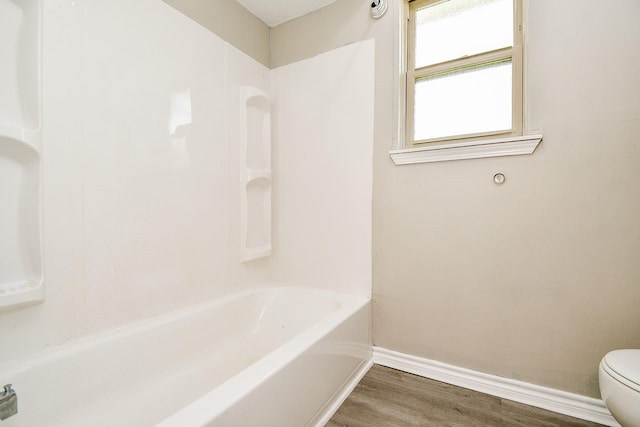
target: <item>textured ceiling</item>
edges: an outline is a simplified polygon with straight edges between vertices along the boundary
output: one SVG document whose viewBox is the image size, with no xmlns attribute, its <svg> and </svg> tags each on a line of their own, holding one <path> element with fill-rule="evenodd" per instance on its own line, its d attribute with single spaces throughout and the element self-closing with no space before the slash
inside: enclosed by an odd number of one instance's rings
<svg viewBox="0 0 640 427">
<path fill-rule="evenodd" d="M 270 27 L 274 27 L 287 21 L 314 11 L 332 3 L 337 0 L 236 0 Z"/>
</svg>

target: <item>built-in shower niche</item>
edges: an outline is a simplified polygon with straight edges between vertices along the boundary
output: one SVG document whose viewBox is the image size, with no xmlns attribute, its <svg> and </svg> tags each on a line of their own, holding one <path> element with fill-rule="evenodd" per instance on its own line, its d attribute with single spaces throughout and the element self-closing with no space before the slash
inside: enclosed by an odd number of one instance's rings
<svg viewBox="0 0 640 427">
<path fill-rule="evenodd" d="M 0 135 L 0 197 L 2 209 L 0 209 L 0 310 L 39 301 L 43 298 L 40 233 L 40 155 L 30 146 L 20 141 Z"/>
<path fill-rule="evenodd" d="M 40 7 L 40 0 L 0 0 L 0 69 L 0 127 L 7 127 L 17 129 L 37 129 L 40 125 L 40 34 L 41 20 Z"/>
<path fill-rule="evenodd" d="M 41 238 L 41 116 L 41 0 L 0 0 L 0 102 L 0 311 L 40 301 L 44 298 L 42 267 Z"/>
<path fill-rule="evenodd" d="M 244 102 L 242 106 L 242 126 L 241 135 L 243 164 L 241 168 L 243 172 L 241 182 L 242 186 L 241 209 L 242 233 L 241 232 L 242 260 L 246 261 L 271 255 L 271 189 L 272 185 L 271 168 L 271 104 L 267 94 L 255 88 L 244 87 Z"/>
</svg>

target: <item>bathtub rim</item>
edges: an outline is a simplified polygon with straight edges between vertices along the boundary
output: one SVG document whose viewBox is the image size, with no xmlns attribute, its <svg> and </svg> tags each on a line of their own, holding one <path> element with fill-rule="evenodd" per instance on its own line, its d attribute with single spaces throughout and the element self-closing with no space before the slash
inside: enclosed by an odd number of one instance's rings
<svg viewBox="0 0 640 427">
<path fill-rule="evenodd" d="M 249 295 L 263 292 L 274 295 L 282 291 L 307 292 L 314 292 L 331 295 L 340 299 L 341 304 L 334 312 L 343 309 L 342 299 L 356 303 L 359 299 L 364 303 L 372 298 L 313 287 L 305 287 L 298 285 L 269 282 L 268 283 L 240 289 L 235 292 L 215 297 L 150 317 L 133 321 L 127 324 L 93 332 L 87 335 L 69 338 L 61 342 L 49 344 L 25 357 L 10 360 L 0 363 L 0 376 L 6 376 L 15 375 L 22 371 L 69 355 L 99 345 L 103 345 L 153 329 L 186 318 L 191 315 L 195 315 Z"/>
</svg>

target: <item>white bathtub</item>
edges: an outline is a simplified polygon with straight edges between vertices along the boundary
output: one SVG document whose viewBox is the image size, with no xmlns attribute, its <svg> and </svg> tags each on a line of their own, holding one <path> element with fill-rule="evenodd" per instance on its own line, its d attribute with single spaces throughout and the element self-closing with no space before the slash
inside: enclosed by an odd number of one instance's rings
<svg viewBox="0 0 640 427">
<path fill-rule="evenodd" d="M 0 366 L 0 385 L 11 382 L 18 395 L 19 413 L 3 422 L 2 427 L 79 426 L 121 427 L 270 426 L 290 426 L 321 425 L 350 382 L 362 375 L 371 363 L 369 299 L 318 290 L 283 287 L 274 287 L 246 291 L 113 331 L 66 344 L 17 362 Z"/>
</svg>

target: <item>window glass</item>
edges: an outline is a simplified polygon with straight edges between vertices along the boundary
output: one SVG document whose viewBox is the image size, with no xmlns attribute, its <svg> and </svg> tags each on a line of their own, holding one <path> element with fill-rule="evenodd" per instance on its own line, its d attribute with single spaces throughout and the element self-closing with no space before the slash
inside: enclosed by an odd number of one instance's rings
<svg viewBox="0 0 640 427">
<path fill-rule="evenodd" d="M 415 69 L 419 68 L 424 66 L 511 46 L 513 45 L 513 0 L 444 0 L 444 1 L 428 5 L 416 10 L 415 45 Z"/>
<path fill-rule="evenodd" d="M 433 139 L 457 135 L 472 134 L 512 129 L 512 58 L 450 71 L 431 76 L 420 77 L 415 81 L 413 141 Z"/>
</svg>

